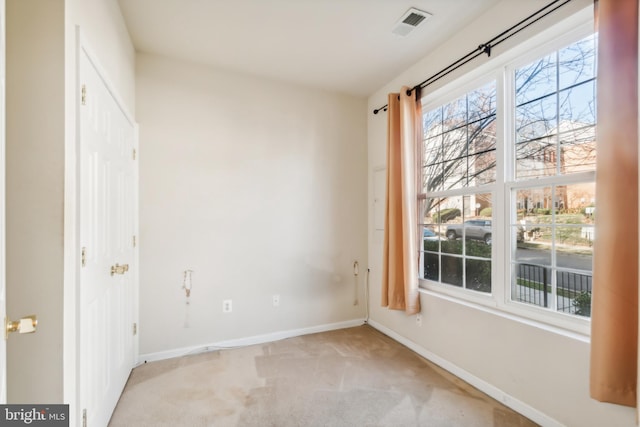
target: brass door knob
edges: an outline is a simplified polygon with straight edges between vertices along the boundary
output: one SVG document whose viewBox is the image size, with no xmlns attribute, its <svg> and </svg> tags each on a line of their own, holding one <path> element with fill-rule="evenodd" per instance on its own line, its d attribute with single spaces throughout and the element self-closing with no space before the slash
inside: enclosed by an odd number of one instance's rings
<svg viewBox="0 0 640 427">
<path fill-rule="evenodd" d="M 31 316 L 26 316 L 16 321 L 12 321 L 5 317 L 5 340 L 8 339 L 9 334 L 13 332 L 17 332 L 21 334 L 30 333 L 35 333 L 38 323 L 36 315 L 29 315 Z"/>
<path fill-rule="evenodd" d="M 113 265 L 115 266 L 111 266 L 111 277 L 115 274 L 125 274 L 129 269 L 129 265 L 127 264 L 120 265 L 118 264 Z"/>
</svg>

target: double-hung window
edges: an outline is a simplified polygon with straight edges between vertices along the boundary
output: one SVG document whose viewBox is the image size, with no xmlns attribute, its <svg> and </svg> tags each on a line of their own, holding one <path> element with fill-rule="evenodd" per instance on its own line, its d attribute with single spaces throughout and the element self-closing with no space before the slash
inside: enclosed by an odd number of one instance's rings
<svg viewBox="0 0 640 427">
<path fill-rule="evenodd" d="M 596 97 L 596 36 L 587 29 L 572 29 L 570 33 L 551 41 L 533 53 L 527 50 L 492 68 L 486 66 L 484 74 L 460 84 L 454 82 L 423 99 L 423 120 L 424 136 L 421 151 L 420 218 L 423 234 L 419 275 L 422 287 L 524 313 L 535 313 L 536 318 L 550 314 L 558 319 L 589 317 L 592 285 L 592 244 L 595 237 Z"/>
<path fill-rule="evenodd" d="M 492 285 L 492 201 L 496 178 L 496 81 L 489 81 L 481 86 L 460 96 L 445 104 L 427 111 L 424 115 L 424 131 L 421 204 L 423 208 L 423 278 L 449 285 L 490 294 Z"/>
<path fill-rule="evenodd" d="M 511 300 L 581 316 L 589 316 L 592 285 L 592 244 L 594 236 L 595 207 L 596 131 L 596 37 L 591 35 L 515 69 L 514 74 L 515 87 L 514 130 L 510 144 L 515 160 L 508 182 L 511 230 Z"/>
</svg>

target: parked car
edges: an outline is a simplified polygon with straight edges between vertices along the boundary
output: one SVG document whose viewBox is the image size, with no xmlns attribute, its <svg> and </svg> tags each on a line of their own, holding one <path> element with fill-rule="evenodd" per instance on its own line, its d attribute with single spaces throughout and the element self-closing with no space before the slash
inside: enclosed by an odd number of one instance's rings
<svg viewBox="0 0 640 427">
<path fill-rule="evenodd" d="M 439 240 L 439 236 L 438 236 L 431 230 L 427 228 L 423 228 L 423 239 L 426 240 Z"/>
<path fill-rule="evenodd" d="M 463 237 L 463 228 L 464 230 L 464 234 L 467 239 L 483 240 L 489 246 L 492 242 L 492 235 L 491 220 L 468 220 L 461 224 L 448 224 L 445 236 L 450 240 L 454 240 Z"/>
</svg>

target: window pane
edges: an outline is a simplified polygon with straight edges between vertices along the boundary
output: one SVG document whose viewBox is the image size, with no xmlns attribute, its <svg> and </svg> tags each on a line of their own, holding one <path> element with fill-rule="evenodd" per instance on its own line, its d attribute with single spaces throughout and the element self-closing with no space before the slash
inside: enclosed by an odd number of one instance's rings
<svg viewBox="0 0 640 427">
<path fill-rule="evenodd" d="M 465 220 L 463 230 L 466 241 L 466 255 L 487 258 L 491 258 L 492 230 L 492 209 L 491 194 L 475 194 L 470 196 L 465 197 L 465 202 L 468 207 L 465 208 L 470 219 Z"/>
<path fill-rule="evenodd" d="M 541 97 L 547 95 L 556 91 L 556 54 L 554 53 L 522 67 L 515 72 L 516 94 L 516 105 L 520 105 L 524 103 Z"/>
<path fill-rule="evenodd" d="M 515 71 L 516 93 L 515 127 L 516 131 L 516 179 L 520 180 L 554 175 L 558 173 L 569 174 L 595 170 L 596 74 L 595 35 L 586 38 Z M 558 59 L 558 81 L 556 81 L 555 71 L 556 54 Z"/>
<path fill-rule="evenodd" d="M 424 152 L 423 165 L 429 165 L 437 163 L 442 160 L 442 136 L 436 136 L 436 137 L 425 139 L 424 144 Z"/>
<path fill-rule="evenodd" d="M 543 266 L 521 263 L 513 264 L 515 281 L 512 285 L 511 294 L 511 299 L 520 302 L 537 305 L 543 307 L 549 307 L 552 298 L 550 269 Z"/>
<path fill-rule="evenodd" d="M 585 237 L 590 235 L 590 233 L 582 233 L 582 227 L 556 227 L 555 232 L 555 236 L 557 248 L 557 261 L 560 266 L 562 258 L 568 257 L 571 255 L 586 254 L 590 253 L 590 241 Z M 589 258 L 589 263 L 584 265 L 589 271 L 591 263 Z M 571 259 L 565 261 L 571 264 Z M 577 268 L 577 265 L 583 265 L 579 263 L 574 267 L 571 268 Z M 588 232 L 592 231 L 590 226 Z"/>
<path fill-rule="evenodd" d="M 424 140 L 423 169 L 422 179 L 423 181 L 423 192 L 428 193 L 442 189 L 442 179 L 443 175 L 442 162 L 442 136 L 431 138 Z"/>
<path fill-rule="evenodd" d="M 431 253 L 424 253 L 424 278 L 430 280 L 439 281 L 439 255 Z"/>
<path fill-rule="evenodd" d="M 475 215 L 480 219 L 487 220 L 491 221 L 493 217 L 492 202 L 492 197 L 490 193 L 483 193 L 474 195 L 475 201 L 471 200 L 475 204 L 474 208 L 476 209 Z"/>
<path fill-rule="evenodd" d="M 512 299 L 549 308 L 555 303 L 558 311 L 581 316 L 590 316 L 592 264 L 595 212 L 595 182 L 586 182 L 567 185 L 556 185 L 545 187 L 520 189 L 514 192 L 515 196 L 511 207 L 517 211 L 517 224 L 512 227 L 513 236 L 515 233 L 516 248 L 512 263 L 514 269 L 512 287 Z M 555 282 L 555 292 L 552 288 L 553 278 Z"/>
<path fill-rule="evenodd" d="M 556 186 L 555 192 L 556 202 L 556 206 L 559 210 L 559 215 L 557 215 L 556 220 L 559 224 L 594 225 L 595 197 L 595 182 L 588 182 L 574 184 Z"/>
<path fill-rule="evenodd" d="M 555 138 L 542 138 L 537 140 L 520 143 L 516 145 L 516 179 L 520 180 L 555 175 L 557 164 L 557 150 L 555 142 Z"/>
<path fill-rule="evenodd" d="M 515 226 L 515 230 L 518 237 L 518 241 L 515 254 L 515 259 L 518 263 L 543 266 L 551 266 L 551 259 L 552 249 L 551 242 L 552 232 L 550 227 L 541 227 L 537 225 L 528 225 Z"/>
<path fill-rule="evenodd" d="M 491 261 L 486 261 L 471 259 L 466 259 L 466 274 L 467 288 L 477 291 L 491 293 Z"/>
<path fill-rule="evenodd" d="M 558 267 L 580 270 L 587 272 L 592 272 L 592 260 L 593 256 L 592 239 L 593 227 L 558 227 L 556 230 L 556 246 L 557 248 L 556 261 Z"/>
<path fill-rule="evenodd" d="M 496 151 L 491 151 L 489 152 L 475 155 L 469 158 L 469 186 L 478 186 L 492 183 L 496 181 Z"/>
<path fill-rule="evenodd" d="M 422 220 L 422 224 L 437 224 L 438 222 L 439 209 L 440 203 L 439 199 L 433 198 L 427 198 L 421 202 L 423 215 Z"/>
<path fill-rule="evenodd" d="M 491 258 L 492 247 L 491 246 L 491 232 L 487 232 L 485 235 L 489 243 L 485 243 L 485 241 L 481 239 L 476 239 L 468 237 L 465 240 L 465 255 L 474 257 L 483 258 L 490 260 Z"/>
<path fill-rule="evenodd" d="M 437 108 L 424 114 L 423 124 L 424 138 L 433 137 L 442 134 L 442 108 Z"/>
<path fill-rule="evenodd" d="M 565 133 L 560 135 L 561 163 L 561 173 L 566 174 L 591 171 L 596 170 L 596 155 L 595 126 L 588 126 Z"/>
<path fill-rule="evenodd" d="M 462 254 L 463 247 L 463 243 L 461 237 L 455 238 L 449 238 L 449 231 L 447 231 L 447 239 L 441 242 L 441 249 L 443 253 L 458 254 Z"/>
<path fill-rule="evenodd" d="M 423 188 L 422 192 L 428 194 L 442 189 L 442 164 L 438 165 L 428 166 L 423 167 L 422 178 L 422 182 Z"/>
<path fill-rule="evenodd" d="M 439 227 L 436 225 L 431 225 L 423 227 L 423 247 L 425 251 L 439 252 L 440 248 Z"/>
<path fill-rule="evenodd" d="M 441 280 L 443 284 L 444 283 L 456 286 L 462 287 L 463 279 L 462 273 L 462 269 L 463 259 L 458 257 L 442 255 L 441 259 L 442 267 L 442 276 Z"/>
<path fill-rule="evenodd" d="M 443 182 L 443 189 L 446 190 L 467 187 L 467 158 L 465 158 L 444 162 L 443 167 L 443 173 L 441 179 Z"/>
<path fill-rule="evenodd" d="M 462 197 L 458 197 L 445 198 L 442 201 L 439 219 L 441 224 L 445 227 L 445 235 L 448 240 L 442 242 L 442 252 L 449 253 L 462 254 L 462 242 L 458 240 L 462 238 L 462 219 L 463 206 Z"/>
<path fill-rule="evenodd" d="M 592 35 L 559 51 L 559 87 L 564 88 L 595 77 L 596 67 L 596 36 Z"/>
<path fill-rule="evenodd" d="M 557 133 L 557 104 L 555 95 L 551 95 L 543 98 L 523 105 L 516 108 L 516 132 L 517 142 L 526 141 L 548 136 Z"/>
<path fill-rule="evenodd" d="M 468 125 L 468 132 L 469 142 L 468 147 L 469 153 L 485 152 L 496 148 L 496 116 L 492 115 L 471 123 Z"/>
<path fill-rule="evenodd" d="M 591 274 L 578 273 L 570 271 L 558 270 L 556 278 L 557 286 L 557 309 L 562 312 L 574 314 L 586 317 L 590 317 L 591 311 L 592 280 Z"/>
<path fill-rule="evenodd" d="M 478 120 L 495 114 L 496 110 L 496 89 L 495 82 L 491 82 L 476 90 L 469 92 L 467 96 L 468 102 L 468 121 L 473 122 Z"/>
<path fill-rule="evenodd" d="M 443 160 L 457 160 L 464 159 L 467 154 L 467 137 L 466 126 L 447 133 L 443 135 Z"/>
<path fill-rule="evenodd" d="M 518 209 L 519 214 L 518 219 L 525 219 L 528 224 L 550 224 L 552 220 L 550 216 L 552 204 L 552 191 L 551 187 L 539 187 L 535 188 L 527 188 L 517 190 L 514 202 L 516 205 L 511 207 Z"/>
<path fill-rule="evenodd" d="M 589 81 L 562 91 L 559 94 L 560 131 L 564 131 L 566 127 L 576 127 L 577 124 L 581 127 L 587 125 L 595 125 L 596 120 L 595 85 L 595 81 Z"/>
<path fill-rule="evenodd" d="M 454 197 L 444 198 L 440 200 L 440 210 L 438 218 L 436 222 L 441 224 L 456 223 L 462 223 L 462 197 Z"/>
<path fill-rule="evenodd" d="M 434 198 L 427 198 L 421 202 L 422 212 L 423 210 L 422 221 L 423 226 L 422 229 L 423 250 L 427 251 L 440 252 L 440 225 L 437 223 L 439 212 L 440 199 Z"/>
<path fill-rule="evenodd" d="M 443 106 L 443 130 L 446 131 L 459 128 L 465 125 L 467 121 L 467 109 L 466 96 L 462 96 L 448 104 Z"/>
</svg>

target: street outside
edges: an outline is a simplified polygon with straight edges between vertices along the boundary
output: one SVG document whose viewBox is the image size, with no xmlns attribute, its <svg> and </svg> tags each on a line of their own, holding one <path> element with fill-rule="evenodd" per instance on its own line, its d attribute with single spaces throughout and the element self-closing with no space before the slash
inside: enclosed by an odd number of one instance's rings
<svg viewBox="0 0 640 427">
<path fill-rule="evenodd" d="M 580 253 L 573 253 L 565 251 L 556 251 L 556 264 L 559 269 L 581 270 L 582 274 L 559 274 L 557 277 L 557 288 L 576 290 L 576 276 L 591 276 L 592 266 L 592 256 Z M 516 261 L 520 264 L 529 264 L 550 267 L 550 252 L 545 250 L 519 247 L 516 252 Z M 520 277 L 526 280 L 535 280 L 528 269 L 523 269 L 522 273 Z M 591 292 L 591 280 L 588 280 L 585 291 Z M 549 277 L 547 285 L 551 283 L 551 278 Z"/>
</svg>

